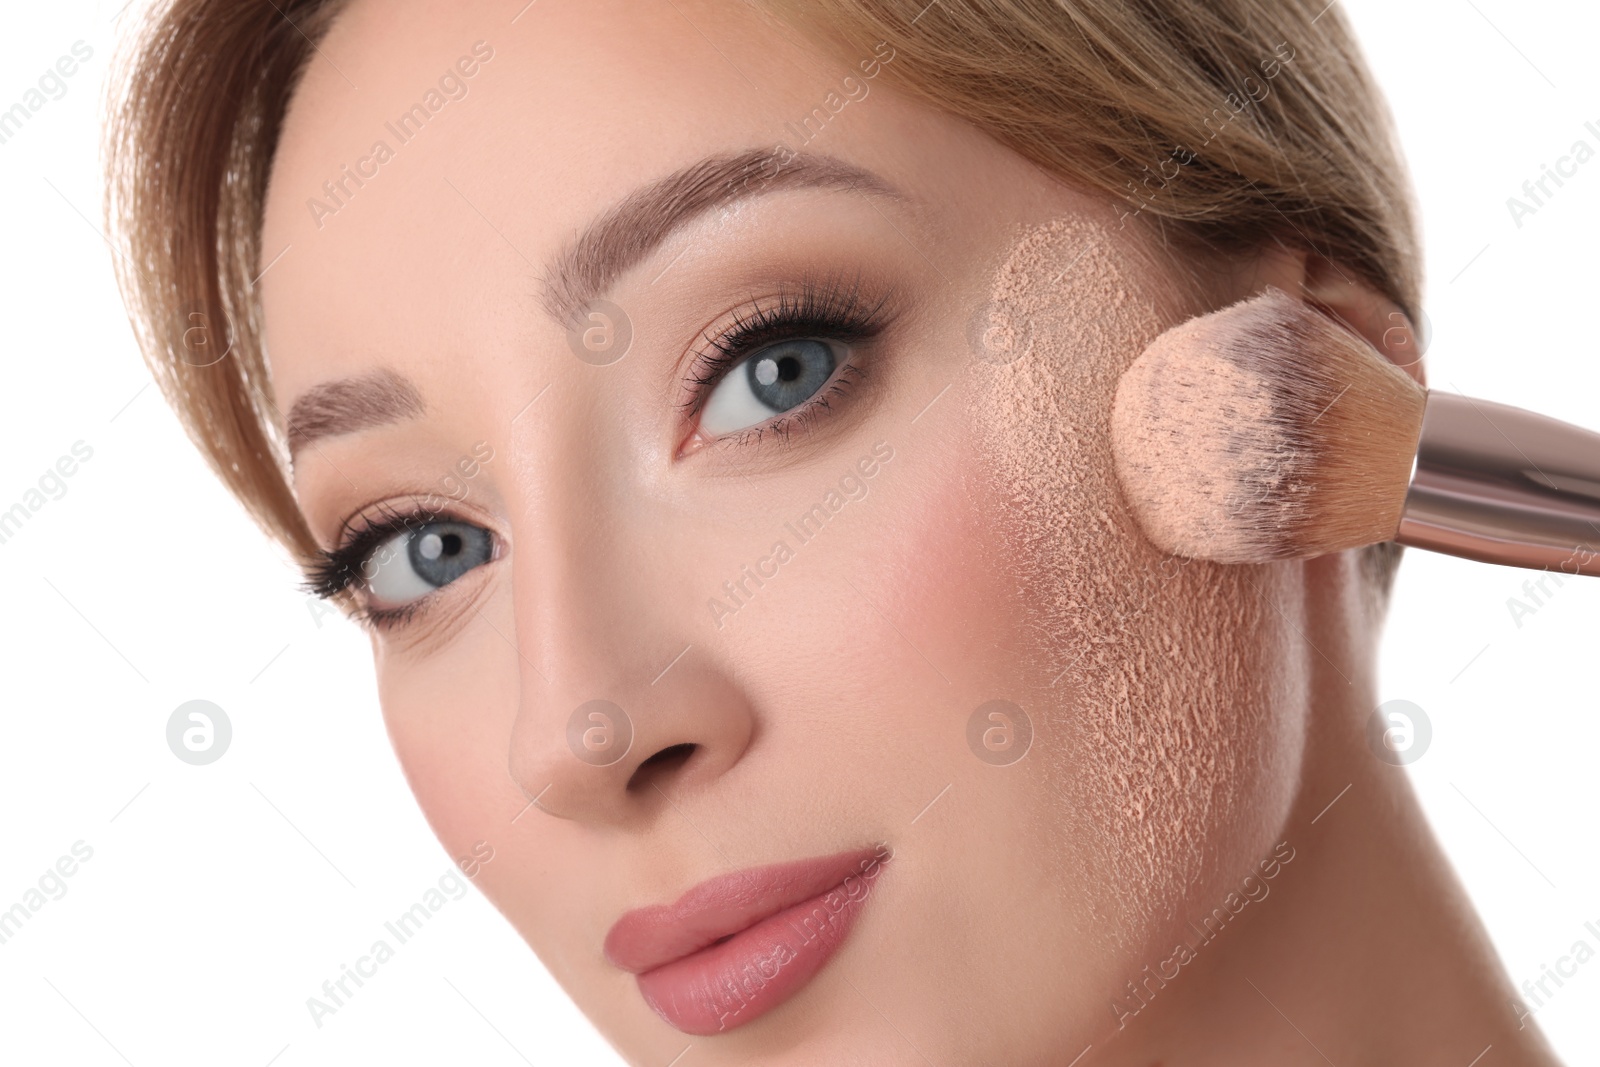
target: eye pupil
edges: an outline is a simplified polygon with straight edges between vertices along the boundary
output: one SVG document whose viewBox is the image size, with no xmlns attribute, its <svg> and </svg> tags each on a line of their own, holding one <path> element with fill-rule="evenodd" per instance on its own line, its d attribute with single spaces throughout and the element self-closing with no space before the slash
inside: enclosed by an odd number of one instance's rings
<svg viewBox="0 0 1600 1067">
<path fill-rule="evenodd" d="M 765 346 L 742 359 L 712 390 L 700 415 L 700 430 L 705 436 L 712 437 L 755 426 L 778 414 L 793 411 L 818 394 L 832 378 L 842 355 L 836 343 L 810 338 L 796 338 Z"/>
<path fill-rule="evenodd" d="M 445 557 L 455 557 L 463 551 L 464 543 L 460 534 L 453 532 L 440 533 L 430 532 L 417 539 L 417 551 L 421 558 L 428 561 L 436 561 Z"/>
<path fill-rule="evenodd" d="M 805 370 L 804 363 L 792 353 L 787 353 L 775 359 L 769 356 L 756 361 L 753 371 L 756 383 L 763 386 L 770 386 L 780 381 L 787 383 L 793 382 L 800 378 Z"/>
<path fill-rule="evenodd" d="M 468 571 L 489 561 L 493 554 L 493 542 L 487 531 L 469 524 L 454 522 L 434 522 L 426 525 L 407 536 L 401 544 L 406 546 L 411 570 L 425 588 L 437 588 L 448 584 Z M 386 599 L 398 600 L 403 598 L 390 592 Z M 395 568 L 397 575 L 404 572 Z"/>
<path fill-rule="evenodd" d="M 812 339 L 800 339 L 775 345 L 749 358 L 746 368 L 749 393 L 766 413 L 790 411 L 819 391 L 833 374 L 836 362 L 832 347 L 827 343 Z"/>
</svg>

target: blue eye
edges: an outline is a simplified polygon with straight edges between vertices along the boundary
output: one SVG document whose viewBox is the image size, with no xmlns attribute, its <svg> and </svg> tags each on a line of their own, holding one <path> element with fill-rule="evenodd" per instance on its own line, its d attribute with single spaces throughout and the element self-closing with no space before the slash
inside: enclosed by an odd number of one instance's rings
<svg viewBox="0 0 1600 1067">
<path fill-rule="evenodd" d="M 810 339 L 788 340 L 759 349 L 732 368 L 712 390 L 700 413 L 700 431 L 709 436 L 717 436 L 748 428 L 796 408 L 820 391 L 833 375 L 838 363 L 833 346 L 827 342 Z"/>
<path fill-rule="evenodd" d="M 456 580 L 469 571 L 493 559 L 493 543 L 487 530 L 453 520 L 426 523 L 397 534 L 380 544 L 362 564 L 361 571 L 368 591 L 379 608 L 402 607 Z"/>
</svg>

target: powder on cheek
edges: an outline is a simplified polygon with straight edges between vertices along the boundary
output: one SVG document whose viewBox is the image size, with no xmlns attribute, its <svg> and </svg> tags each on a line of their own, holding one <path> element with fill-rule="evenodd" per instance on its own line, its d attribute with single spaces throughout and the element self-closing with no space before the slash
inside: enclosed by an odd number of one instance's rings
<svg viewBox="0 0 1600 1067">
<path fill-rule="evenodd" d="M 1284 568 L 1224 567 L 1166 557 L 1143 537 L 1117 486 L 1109 434 L 1110 410 L 1120 376 L 1147 344 L 1176 321 L 1201 310 L 1143 256 L 1133 235 L 1084 217 L 1055 220 L 1022 234 L 993 280 L 990 308 L 1000 339 L 1032 346 L 1011 363 L 978 364 L 971 412 L 1000 515 L 1006 567 L 1014 573 L 1029 643 L 1048 665 L 1045 693 L 1064 694 L 1046 716 L 1049 733 L 1041 747 L 1058 800 L 1042 815 L 1065 863 L 1081 865 L 1073 881 L 1100 884 L 1084 905 L 1106 930 L 1137 931 L 1178 911 L 1184 895 L 1205 894 L 1219 867 L 1253 862 L 1248 853 L 1289 807 L 1302 721 L 1280 706 L 1296 697 L 1285 664 L 1296 655 L 1275 604 L 1292 603 L 1291 572 Z M 1257 830 L 1234 843 L 1222 829 L 1246 824 Z"/>
</svg>

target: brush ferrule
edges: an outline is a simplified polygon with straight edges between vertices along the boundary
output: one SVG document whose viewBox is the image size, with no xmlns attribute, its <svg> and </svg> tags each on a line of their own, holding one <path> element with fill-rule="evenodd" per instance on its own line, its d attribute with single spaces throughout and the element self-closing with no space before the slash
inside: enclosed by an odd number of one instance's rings
<svg viewBox="0 0 1600 1067">
<path fill-rule="evenodd" d="M 1413 470 L 1397 535 L 1399 543 L 1491 563 L 1600 576 L 1600 435 L 1517 408 L 1445 393 L 1429 392 Z"/>
</svg>

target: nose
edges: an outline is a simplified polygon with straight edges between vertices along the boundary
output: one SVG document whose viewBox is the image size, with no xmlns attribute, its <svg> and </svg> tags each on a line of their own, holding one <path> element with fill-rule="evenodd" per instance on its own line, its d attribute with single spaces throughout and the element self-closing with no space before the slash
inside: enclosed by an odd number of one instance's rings
<svg viewBox="0 0 1600 1067">
<path fill-rule="evenodd" d="M 753 732 L 753 718 L 740 690 L 714 662 L 692 659 L 698 650 L 690 645 L 656 678 L 645 662 L 627 657 L 610 658 L 605 647 L 580 650 L 568 640 L 548 683 L 524 672 L 522 695 L 510 742 L 510 773 L 526 796 L 547 814 L 564 819 L 621 827 L 648 821 L 680 791 L 714 781 L 735 764 L 747 748 Z M 577 664 L 587 661 L 593 669 L 581 670 Z"/>
<path fill-rule="evenodd" d="M 710 783 L 737 763 L 750 743 L 755 724 L 751 706 L 722 650 L 697 625 L 705 591 L 696 588 L 694 567 L 684 562 L 694 555 L 663 550 L 662 525 L 604 513 L 604 496 L 574 491 L 556 501 L 547 496 L 543 520 L 514 536 L 511 554 L 514 642 L 520 660 L 518 702 L 509 743 L 509 770 L 514 781 L 543 812 L 559 818 L 618 826 L 646 822 L 677 799 L 674 792 Z"/>
</svg>

